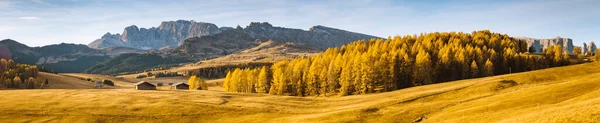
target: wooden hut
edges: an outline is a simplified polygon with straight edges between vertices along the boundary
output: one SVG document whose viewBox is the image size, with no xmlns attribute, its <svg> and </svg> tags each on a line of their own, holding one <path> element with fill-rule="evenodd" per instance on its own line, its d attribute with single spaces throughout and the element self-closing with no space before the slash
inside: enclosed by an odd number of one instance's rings
<svg viewBox="0 0 600 123">
<path fill-rule="evenodd" d="M 144 81 L 141 81 L 135 84 L 136 90 L 156 90 L 156 86 L 148 82 Z"/>
<path fill-rule="evenodd" d="M 176 90 L 189 90 L 189 85 L 183 82 L 178 82 L 180 83 L 176 83 L 172 85 Z"/>
</svg>

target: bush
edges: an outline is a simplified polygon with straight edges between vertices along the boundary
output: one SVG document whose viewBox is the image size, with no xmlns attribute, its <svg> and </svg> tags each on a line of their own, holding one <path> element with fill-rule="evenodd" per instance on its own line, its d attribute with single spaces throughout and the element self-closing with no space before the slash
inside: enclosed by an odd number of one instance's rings
<svg viewBox="0 0 600 123">
<path fill-rule="evenodd" d="M 140 75 L 135 78 L 139 79 L 146 78 L 148 76 L 146 75 Z"/>
<path fill-rule="evenodd" d="M 110 80 L 103 80 L 103 84 L 107 85 L 114 86 L 114 82 Z"/>
<path fill-rule="evenodd" d="M 158 86 L 163 86 L 163 83 L 162 82 L 158 82 L 157 85 Z"/>
<path fill-rule="evenodd" d="M 154 75 L 155 78 L 166 77 L 170 77 L 183 76 L 183 74 L 180 74 L 176 72 L 159 72 L 155 74 Z M 150 77 L 149 75 L 148 77 Z"/>
<path fill-rule="evenodd" d="M 87 78 L 86 81 L 92 81 L 92 79 L 91 78 Z"/>
</svg>

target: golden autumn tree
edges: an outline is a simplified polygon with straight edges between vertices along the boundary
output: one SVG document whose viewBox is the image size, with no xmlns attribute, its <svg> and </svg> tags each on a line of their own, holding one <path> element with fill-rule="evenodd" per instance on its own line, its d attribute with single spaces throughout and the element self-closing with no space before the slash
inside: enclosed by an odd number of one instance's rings
<svg viewBox="0 0 600 123">
<path fill-rule="evenodd" d="M 269 70 L 266 66 L 262 66 L 264 67 L 261 67 L 260 72 L 258 75 L 258 87 L 257 92 L 260 93 L 268 93 L 270 84 L 269 73 L 268 69 Z"/>
<path fill-rule="evenodd" d="M 231 84 L 229 84 L 232 80 L 231 81 L 232 73 L 231 71 L 228 71 L 223 83 L 222 84 L 223 87 L 225 91 L 229 91 L 230 87 L 228 86 Z"/>
<path fill-rule="evenodd" d="M 328 48 L 325 52 L 309 57 L 303 57 L 291 60 L 286 60 L 274 63 L 270 69 L 265 68 L 261 68 L 238 70 L 229 73 L 224 84 L 228 84 L 227 91 L 255 93 L 268 93 L 278 95 L 305 96 L 326 96 L 332 93 L 343 95 L 365 94 L 389 91 L 420 85 L 478 77 L 482 77 L 513 72 L 520 72 L 570 64 L 568 60 L 568 56 L 560 46 L 548 46 L 546 50 L 540 50 L 544 55 L 530 55 L 527 45 L 524 41 L 517 40 L 505 34 L 493 33 L 487 29 L 470 33 L 456 32 L 438 32 L 401 36 L 396 36 L 383 39 L 360 40 L 344 45 L 339 48 Z M 269 89 L 267 91 L 260 88 Z M 264 74 L 265 69 L 268 73 Z"/>
<path fill-rule="evenodd" d="M 492 62 L 491 62 L 489 58 L 485 63 L 482 74 L 482 76 L 487 77 L 487 76 L 491 76 L 495 73 L 492 72 L 494 72 L 494 68 L 493 68 L 494 66 Z"/>
<path fill-rule="evenodd" d="M 470 64 L 472 74 L 470 75 L 472 75 L 471 78 L 475 78 L 479 77 L 479 67 L 478 67 L 476 62 L 474 61 L 472 61 L 471 66 Z"/>
<path fill-rule="evenodd" d="M 578 62 L 582 62 L 583 60 L 583 56 L 584 58 L 583 52 L 581 48 L 582 47 L 576 46 L 573 48 L 573 54 L 576 55 L 577 59 Z"/>
<path fill-rule="evenodd" d="M 283 95 L 285 90 L 287 89 L 287 85 L 284 73 L 289 62 L 290 61 L 285 60 L 281 62 L 279 62 L 274 64 L 272 68 L 273 74 L 272 83 L 269 92 L 271 94 L 279 95 Z"/>
<path fill-rule="evenodd" d="M 202 78 L 194 76 L 191 76 L 188 80 L 187 84 L 189 85 L 189 89 L 192 90 L 208 90 L 208 85 Z"/>
<path fill-rule="evenodd" d="M 431 60 L 429 54 L 423 50 L 420 50 L 416 57 L 416 63 L 415 63 L 413 83 L 416 83 L 413 85 L 422 85 L 429 84 L 433 83 L 433 78 L 432 73 L 433 75 Z"/>
</svg>

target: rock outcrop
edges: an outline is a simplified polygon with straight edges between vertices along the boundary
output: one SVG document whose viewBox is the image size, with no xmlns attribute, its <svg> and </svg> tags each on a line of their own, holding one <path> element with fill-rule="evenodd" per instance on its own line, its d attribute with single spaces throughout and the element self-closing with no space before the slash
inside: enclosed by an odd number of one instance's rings
<svg viewBox="0 0 600 123">
<path fill-rule="evenodd" d="M 138 28 L 137 26 L 133 25 L 125 28 L 122 34 L 113 34 L 107 33 L 100 38 L 94 41 L 87 46 L 98 49 L 110 47 L 127 47 L 145 50 L 154 49 L 159 49 L 166 46 L 176 47 L 180 45 L 184 40 L 188 38 L 202 36 L 211 35 L 219 33 L 223 31 L 233 29 L 229 27 L 225 27 L 219 28 L 215 24 L 209 23 L 180 20 L 176 21 L 166 21 L 161 23 L 159 27 L 145 28 Z"/>
<path fill-rule="evenodd" d="M 586 53 L 588 50 L 588 45 L 584 42 L 582 47 L 582 51 L 585 56 L 586 54 Z"/>
<path fill-rule="evenodd" d="M 526 41 L 528 46 L 529 47 L 533 46 L 535 48 L 537 53 L 543 52 L 539 50 L 541 49 L 545 49 L 549 46 L 559 45 L 563 47 L 565 51 L 571 54 L 573 54 L 573 52 L 572 52 L 574 47 L 572 39 L 568 38 L 566 38 L 558 37 L 550 39 L 540 39 L 524 37 L 516 37 L 516 39 Z"/>
<path fill-rule="evenodd" d="M 590 52 L 590 53 L 594 53 L 595 52 L 597 48 L 594 42 L 592 41 L 591 40 L 588 47 L 587 45 L 587 50 L 591 51 Z"/>
</svg>

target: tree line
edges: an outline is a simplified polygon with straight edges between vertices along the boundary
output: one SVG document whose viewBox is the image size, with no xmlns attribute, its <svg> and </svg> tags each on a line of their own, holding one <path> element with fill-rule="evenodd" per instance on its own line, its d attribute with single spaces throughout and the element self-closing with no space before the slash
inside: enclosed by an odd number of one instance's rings
<svg viewBox="0 0 600 123">
<path fill-rule="evenodd" d="M 206 79 L 222 78 L 226 76 L 229 71 L 232 71 L 237 68 L 243 69 L 246 68 L 252 69 L 255 68 L 259 68 L 263 66 L 270 66 L 274 63 L 264 62 L 256 62 L 252 63 L 244 63 L 236 64 L 220 65 L 207 67 L 191 70 L 186 71 L 184 72 L 184 76 L 190 76 L 194 75 L 199 77 L 208 78 Z"/>
<path fill-rule="evenodd" d="M 456 32 L 445 32 L 423 33 L 419 35 L 411 35 L 390 37 L 383 39 L 360 40 L 343 46 L 339 48 L 329 48 L 323 53 L 310 57 L 305 57 L 289 60 L 280 61 L 270 67 L 236 69 L 227 73 L 223 86 L 227 92 L 265 93 L 277 95 L 308 96 L 351 95 L 384 92 L 410 87 L 456 80 L 482 77 L 541 69 L 572 64 L 568 53 L 560 46 L 551 46 L 544 50 L 542 54 L 531 54 L 526 42 L 514 39 L 505 34 L 493 33 L 488 30 L 483 30 L 470 33 Z"/>
<path fill-rule="evenodd" d="M 47 80 L 45 80 L 46 82 L 42 82 L 38 76 L 38 69 L 36 65 L 20 64 L 16 63 L 12 60 L 0 59 L 0 88 L 4 88 L 25 89 L 31 89 L 44 87 L 47 82 Z"/>
</svg>

